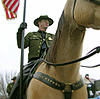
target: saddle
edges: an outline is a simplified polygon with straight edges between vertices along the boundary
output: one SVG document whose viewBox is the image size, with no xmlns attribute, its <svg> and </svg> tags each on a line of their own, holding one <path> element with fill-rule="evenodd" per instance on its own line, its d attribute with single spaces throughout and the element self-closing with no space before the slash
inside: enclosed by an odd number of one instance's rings
<svg viewBox="0 0 100 99">
<path fill-rule="evenodd" d="M 43 60 L 39 59 L 35 61 L 33 61 L 23 66 L 23 99 L 26 99 L 26 91 L 29 83 L 32 78 L 30 75 L 35 73 L 36 70 L 39 65 L 42 61 Z M 19 99 L 20 95 L 20 73 L 18 73 L 15 84 L 14 85 L 11 91 L 10 95 L 8 99 Z"/>
</svg>

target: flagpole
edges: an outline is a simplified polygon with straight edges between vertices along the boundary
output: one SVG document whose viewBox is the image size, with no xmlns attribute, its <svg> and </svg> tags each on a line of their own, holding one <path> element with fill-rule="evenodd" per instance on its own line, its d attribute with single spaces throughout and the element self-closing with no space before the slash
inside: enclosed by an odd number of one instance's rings
<svg viewBox="0 0 100 99">
<path fill-rule="evenodd" d="M 23 72 L 24 58 L 24 38 L 25 30 L 22 31 L 22 35 L 21 48 L 21 54 L 20 67 L 20 99 L 23 99 Z M 23 18 L 23 22 L 25 22 L 25 18 L 26 10 L 26 0 L 24 0 L 24 5 Z"/>
</svg>

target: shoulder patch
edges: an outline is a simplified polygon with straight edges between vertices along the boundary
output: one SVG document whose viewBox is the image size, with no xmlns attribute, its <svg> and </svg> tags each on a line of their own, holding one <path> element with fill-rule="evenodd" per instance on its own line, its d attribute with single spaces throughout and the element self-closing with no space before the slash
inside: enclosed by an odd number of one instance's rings
<svg viewBox="0 0 100 99">
<path fill-rule="evenodd" d="M 33 35 L 34 38 L 38 36 L 37 35 Z"/>
</svg>

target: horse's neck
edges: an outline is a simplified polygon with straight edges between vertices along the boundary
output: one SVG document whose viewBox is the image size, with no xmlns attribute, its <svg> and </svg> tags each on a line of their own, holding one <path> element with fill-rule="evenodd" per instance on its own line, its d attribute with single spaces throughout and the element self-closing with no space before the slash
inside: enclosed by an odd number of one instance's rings
<svg viewBox="0 0 100 99">
<path fill-rule="evenodd" d="M 64 16 L 64 12 L 63 12 L 58 25 L 57 31 L 55 35 L 54 39 L 48 52 L 47 55 L 46 59 L 51 62 L 58 63 L 66 62 L 74 60 L 80 57 L 82 52 L 82 46 L 84 37 L 85 29 L 85 28 L 82 30 L 78 29 L 76 25 L 75 27 L 72 23 L 71 25 L 71 20 L 70 22 L 66 20 Z"/>
<path fill-rule="evenodd" d="M 81 30 L 67 22 L 65 19 L 64 15 L 64 11 L 60 19 L 58 27 L 57 32 L 53 41 L 49 50 L 47 54 L 46 60 L 47 60 L 54 63 L 62 63 L 71 61 L 79 58 L 80 56 L 81 58 L 82 50 L 83 41 L 85 30 L 86 29 L 82 30 Z M 79 68 L 80 64 L 78 63 L 70 65 L 69 65 L 62 67 L 56 67 L 56 71 L 61 74 L 61 78 L 62 76 L 64 80 L 66 78 L 67 80 L 66 75 L 68 78 L 68 79 L 73 77 L 74 78 L 79 75 Z M 71 81 L 70 79 L 69 81 Z"/>
</svg>

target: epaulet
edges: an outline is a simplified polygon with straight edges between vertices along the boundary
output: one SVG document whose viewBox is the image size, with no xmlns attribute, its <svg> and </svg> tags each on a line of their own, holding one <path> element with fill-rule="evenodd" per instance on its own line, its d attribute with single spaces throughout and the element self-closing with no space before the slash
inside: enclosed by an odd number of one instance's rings
<svg viewBox="0 0 100 99">
<path fill-rule="evenodd" d="M 26 35 L 31 35 L 32 34 L 37 32 L 30 32 Z"/>
<path fill-rule="evenodd" d="M 32 33 L 36 33 L 34 30 Z"/>
<path fill-rule="evenodd" d="M 28 32 L 31 33 L 37 33 L 34 31 L 32 32 Z"/>
<path fill-rule="evenodd" d="M 53 38 L 54 36 L 54 34 L 48 33 L 48 35 L 52 36 Z"/>
<path fill-rule="evenodd" d="M 53 35 L 55 34 L 49 33 L 46 34 Z"/>
</svg>

